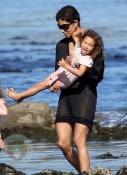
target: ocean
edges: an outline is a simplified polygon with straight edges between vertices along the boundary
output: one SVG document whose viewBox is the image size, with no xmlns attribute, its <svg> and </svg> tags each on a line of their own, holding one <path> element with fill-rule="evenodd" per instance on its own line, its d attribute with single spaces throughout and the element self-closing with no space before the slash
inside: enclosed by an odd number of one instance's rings
<svg viewBox="0 0 127 175">
<path fill-rule="evenodd" d="M 96 113 L 104 116 L 103 126 L 107 126 L 109 127 L 119 125 L 127 125 L 127 71 L 127 27 L 126 23 L 127 15 L 127 1 L 125 0 L 85 0 L 46 0 L 48 1 L 40 0 L 12 0 L 0 0 L 0 78 L 2 89 L 5 91 L 9 87 L 13 87 L 15 91 L 20 92 L 30 87 L 43 79 L 53 71 L 54 71 L 55 51 L 55 46 L 58 40 L 60 40 L 63 36 L 57 27 L 57 24 L 55 20 L 55 14 L 62 6 L 70 4 L 75 6 L 80 13 L 81 17 L 81 27 L 91 28 L 97 31 L 102 37 L 104 42 L 106 58 L 105 59 L 105 68 L 104 79 L 98 86 L 98 97 Z M 59 99 L 59 93 L 52 93 L 48 90 L 44 90 L 36 95 L 23 101 L 46 102 L 52 107 L 57 107 L 58 97 Z M 5 95 L 8 106 L 16 103 Z"/>
</svg>

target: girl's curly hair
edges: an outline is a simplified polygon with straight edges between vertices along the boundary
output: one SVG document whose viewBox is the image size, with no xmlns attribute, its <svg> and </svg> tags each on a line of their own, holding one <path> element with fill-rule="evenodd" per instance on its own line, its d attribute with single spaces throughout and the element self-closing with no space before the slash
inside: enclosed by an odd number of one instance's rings
<svg viewBox="0 0 127 175">
<path fill-rule="evenodd" d="M 102 61 L 104 58 L 104 46 L 102 38 L 98 33 L 91 29 L 87 29 L 87 31 L 86 29 L 83 35 L 82 34 L 81 43 L 85 37 L 88 36 L 95 40 L 95 44 L 92 54 L 91 52 L 91 56 L 93 59 L 99 57 Z"/>
</svg>

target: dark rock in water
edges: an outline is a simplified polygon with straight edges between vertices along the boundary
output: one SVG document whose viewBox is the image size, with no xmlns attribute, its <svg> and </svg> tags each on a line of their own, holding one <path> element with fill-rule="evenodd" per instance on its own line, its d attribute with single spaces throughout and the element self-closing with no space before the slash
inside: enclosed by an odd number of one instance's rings
<svg viewBox="0 0 127 175">
<path fill-rule="evenodd" d="M 96 158 L 103 159 L 116 159 L 123 158 L 127 158 L 127 156 L 122 155 L 120 156 L 113 156 L 111 153 L 107 152 L 109 153 L 102 154 L 96 157 Z"/>
<path fill-rule="evenodd" d="M 26 174 L 19 171 L 17 171 L 12 167 L 3 163 L 1 163 L 0 166 L 0 175 L 24 175 Z"/>
<path fill-rule="evenodd" d="M 115 159 L 120 158 L 118 156 L 114 156 L 110 153 L 108 152 L 109 153 L 102 154 L 98 156 L 97 157 L 97 158 L 102 159 Z"/>
<path fill-rule="evenodd" d="M 117 175 L 127 175 L 127 167 L 124 167 L 120 169 L 116 174 Z"/>
</svg>

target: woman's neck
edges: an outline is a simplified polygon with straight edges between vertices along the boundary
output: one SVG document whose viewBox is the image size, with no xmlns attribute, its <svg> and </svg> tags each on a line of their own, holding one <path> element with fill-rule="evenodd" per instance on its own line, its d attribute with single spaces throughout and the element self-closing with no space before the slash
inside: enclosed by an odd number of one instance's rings
<svg viewBox="0 0 127 175">
<path fill-rule="evenodd" d="M 75 48 L 75 44 L 73 38 L 71 38 L 73 37 L 69 38 L 69 55 L 73 55 L 72 54 Z"/>
</svg>

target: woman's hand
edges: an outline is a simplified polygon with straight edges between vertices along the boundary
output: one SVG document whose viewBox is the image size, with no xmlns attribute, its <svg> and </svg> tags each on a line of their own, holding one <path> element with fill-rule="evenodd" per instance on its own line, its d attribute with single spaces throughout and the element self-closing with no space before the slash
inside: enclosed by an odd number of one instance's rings
<svg viewBox="0 0 127 175">
<path fill-rule="evenodd" d="M 62 89 L 57 85 L 55 84 L 50 87 L 51 92 L 55 92 L 53 93 L 58 92 Z"/>
</svg>

